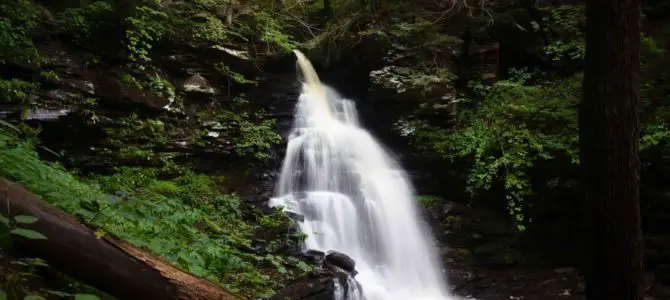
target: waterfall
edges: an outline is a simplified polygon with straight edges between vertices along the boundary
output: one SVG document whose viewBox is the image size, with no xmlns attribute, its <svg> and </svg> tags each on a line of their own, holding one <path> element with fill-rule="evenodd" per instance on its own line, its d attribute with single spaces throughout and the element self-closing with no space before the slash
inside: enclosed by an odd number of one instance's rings
<svg viewBox="0 0 670 300">
<path fill-rule="evenodd" d="M 360 127 L 355 104 L 351 101 L 343 98 L 334 90 L 322 84 L 308 59 L 296 49 L 297 62 L 303 83 L 301 94 L 296 105 L 293 128 L 289 136 L 286 154 L 276 188 L 276 196 L 270 200 L 270 206 L 283 206 L 285 210 L 303 215 L 306 219 L 298 224 L 307 237 L 303 249 L 317 249 L 325 252 L 332 250 L 347 254 L 356 261 L 357 276 L 347 279 L 348 283 L 336 282 L 335 298 L 351 300 L 441 300 L 454 299 L 447 290 L 445 279 L 441 272 L 441 263 L 433 249 L 431 233 L 422 223 L 412 186 L 404 171 L 368 131 Z"/>
</svg>

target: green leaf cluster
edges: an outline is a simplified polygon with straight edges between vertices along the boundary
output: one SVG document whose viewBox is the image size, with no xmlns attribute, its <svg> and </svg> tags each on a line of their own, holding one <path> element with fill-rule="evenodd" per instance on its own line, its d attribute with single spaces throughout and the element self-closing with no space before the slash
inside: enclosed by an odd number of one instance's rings
<svg viewBox="0 0 670 300">
<path fill-rule="evenodd" d="M 518 77 L 510 80 L 500 81 L 489 87 L 481 87 L 483 100 L 476 110 L 466 110 L 460 117 L 461 129 L 451 133 L 440 132 L 426 124 L 416 132 L 416 142 L 434 149 L 450 160 L 466 159 L 472 163 L 467 176 L 468 191 L 474 196 L 481 190 L 487 190 L 500 180 L 504 185 L 506 193 L 505 197 L 510 213 L 514 215 L 522 225 L 524 221 L 523 208 L 523 199 L 533 193 L 531 183 L 527 174 L 537 161 L 556 159 L 561 157 L 568 158 L 570 163 L 578 163 L 577 144 L 577 106 L 581 80 L 577 77 L 558 83 L 546 83 L 542 85 L 524 85 L 525 73 Z"/>
<path fill-rule="evenodd" d="M 0 65 L 5 64 L 7 62 L 12 62 L 34 67 L 38 67 L 43 61 L 32 38 L 38 34 L 38 29 L 41 23 L 44 10 L 40 5 L 28 0 L 8 0 L 0 2 Z"/>
<path fill-rule="evenodd" d="M 256 248 L 271 249 L 287 243 L 297 243 L 300 239 L 282 236 L 266 240 L 258 240 L 254 234 L 260 229 L 254 226 L 258 222 L 248 222 L 242 211 L 239 196 L 219 192 L 216 179 L 200 174 L 188 173 L 172 179 L 160 179 L 161 171 L 156 169 L 132 168 L 119 168 L 115 174 L 93 176 L 83 180 L 76 177 L 58 165 L 40 160 L 31 142 L 20 138 L 12 128 L 0 127 L 0 176 L 18 182 L 47 201 L 78 217 L 84 222 L 97 228 L 98 235 L 113 234 L 170 261 L 196 275 L 224 285 L 231 292 L 254 298 L 270 296 L 279 283 L 293 276 L 297 276 L 308 270 L 302 263 L 278 256 L 262 254 Z M 271 228 L 287 225 L 288 218 L 278 213 L 258 217 Z M 16 234 L 32 237 L 39 237 L 36 233 L 20 230 Z M 32 221 L 30 217 L 19 217 L 16 222 Z M 271 276 L 278 271 L 281 276 Z"/>
</svg>

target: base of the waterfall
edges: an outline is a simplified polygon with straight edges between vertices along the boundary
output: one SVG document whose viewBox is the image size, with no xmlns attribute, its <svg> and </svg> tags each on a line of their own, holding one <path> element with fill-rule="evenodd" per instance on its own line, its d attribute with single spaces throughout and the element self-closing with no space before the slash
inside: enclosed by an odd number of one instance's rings
<svg viewBox="0 0 670 300">
<path fill-rule="evenodd" d="M 462 298 L 450 295 L 447 293 L 436 288 L 427 286 L 411 286 L 398 282 L 390 282 L 381 275 L 374 271 L 361 269 L 355 279 L 360 283 L 363 290 L 364 299 L 367 300 L 461 300 Z"/>
<path fill-rule="evenodd" d="M 355 268 L 355 261 L 342 252 L 332 251 L 327 252 L 310 249 L 303 252 L 301 256 L 303 260 L 311 263 L 314 267 L 313 271 L 291 283 L 274 295 L 270 300 L 283 300 L 287 299 L 298 300 L 364 300 L 361 286 L 355 279 L 357 272 Z"/>
</svg>

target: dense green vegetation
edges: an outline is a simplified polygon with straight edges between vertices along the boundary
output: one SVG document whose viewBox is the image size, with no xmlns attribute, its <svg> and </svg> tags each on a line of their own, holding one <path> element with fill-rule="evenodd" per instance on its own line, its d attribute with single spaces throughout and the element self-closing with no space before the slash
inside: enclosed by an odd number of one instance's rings
<svg viewBox="0 0 670 300">
<path fill-rule="evenodd" d="M 461 108 L 453 123 L 444 124 L 426 117 L 421 110 L 403 118 L 406 124 L 412 124 L 414 131 L 411 135 L 414 145 L 428 153 L 435 153 L 459 166 L 465 164 L 471 166 L 463 173 L 467 191 L 474 197 L 485 191 L 495 188 L 503 194 L 499 201 L 505 201 L 509 212 L 516 218 L 522 231 L 531 221 L 524 212 L 534 204 L 535 199 L 543 197 L 538 191 L 544 189 L 548 180 L 566 181 L 575 178 L 578 161 L 578 140 L 577 109 L 581 95 L 581 68 L 584 52 L 583 28 L 584 24 L 583 7 L 579 5 L 561 5 L 542 8 L 544 25 L 536 30 L 552 33 L 552 37 L 545 41 L 541 51 L 535 55 L 546 64 L 530 65 L 521 63 L 508 69 L 505 77 L 490 85 L 484 80 L 470 78 L 467 85 L 468 97 L 458 104 Z M 641 154 L 646 167 L 653 162 L 661 166 L 667 166 L 670 135 L 670 120 L 666 103 L 668 98 L 666 77 L 670 74 L 665 67 L 670 61 L 666 51 L 651 36 L 643 36 L 642 41 L 642 121 Z"/>
<path fill-rule="evenodd" d="M 266 240 L 255 240 L 253 234 L 255 228 L 244 220 L 240 208 L 240 199 L 235 195 L 223 194 L 216 190 L 216 180 L 225 180 L 221 178 L 213 179 L 205 175 L 188 173 L 170 180 L 159 179 L 160 170 L 131 168 L 122 168 L 112 175 L 80 179 L 54 163 L 45 163 L 39 159 L 32 142 L 19 138 L 13 127 L 3 127 L 0 133 L 0 161 L 4 167 L 0 172 L 0 176 L 20 183 L 30 190 L 43 196 L 45 200 L 80 218 L 83 222 L 97 228 L 97 234 L 103 235 L 108 232 L 163 257 L 194 274 L 224 284 L 230 291 L 253 297 L 264 297 L 272 294 L 274 280 L 260 271 L 264 268 L 272 268 L 281 274 L 292 272 L 296 274 L 310 270 L 309 266 L 293 257 L 284 257 L 271 254 L 292 239 Z M 283 214 L 259 215 L 255 223 L 264 226 L 264 230 L 285 226 Z M 40 234 L 14 229 L 14 234 L 33 235 L 39 238 Z M 264 247 L 268 253 L 264 255 L 254 254 L 254 247 Z M 299 241 L 300 237 L 296 236 L 292 241 Z M 16 219 L 19 224 L 26 220 Z"/>
</svg>

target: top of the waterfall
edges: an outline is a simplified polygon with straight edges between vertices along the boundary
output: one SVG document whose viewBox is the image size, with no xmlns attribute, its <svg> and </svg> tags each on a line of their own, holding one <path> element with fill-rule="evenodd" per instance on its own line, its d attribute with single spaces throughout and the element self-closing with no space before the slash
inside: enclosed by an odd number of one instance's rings
<svg viewBox="0 0 670 300">
<path fill-rule="evenodd" d="M 301 71 L 302 79 L 308 86 L 313 87 L 320 87 L 321 83 L 317 73 L 309 59 L 300 51 L 295 48 L 293 51 L 297 58 L 296 62 L 299 70 Z"/>
<path fill-rule="evenodd" d="M 294 49 L 293 51 L 297 58 L 296 62 L 299 70 L 301 71 L 302 76 L 302 80 L 308 90 L 302 92 L 307 92 L 312 94 L 318 99 L 328 112 L 331 115 L 330 106 L 328 102 L 326 94 L 317 73 L 312 64 L 309 60 L 300 50 Z"/>
</svg>

